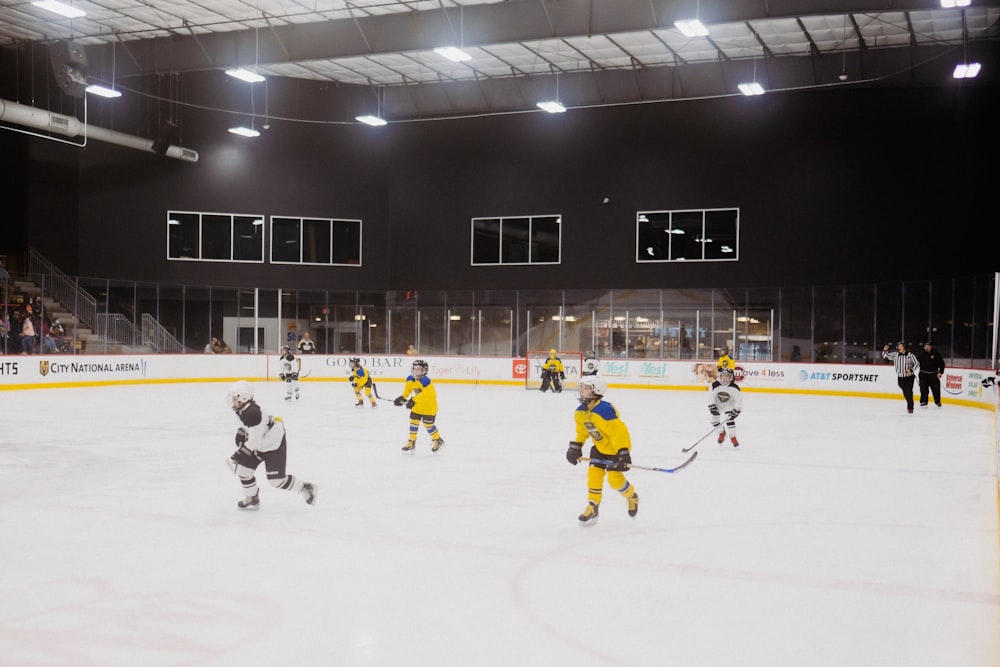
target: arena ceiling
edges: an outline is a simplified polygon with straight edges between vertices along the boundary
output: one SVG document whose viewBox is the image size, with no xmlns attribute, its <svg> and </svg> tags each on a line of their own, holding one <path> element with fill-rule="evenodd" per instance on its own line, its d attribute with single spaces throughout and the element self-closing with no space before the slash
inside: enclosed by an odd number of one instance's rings
<svg viewBox="0 0 1000 667">
<path fill-rule="evenodd" d="M 64 0 L 87 14 L 79 18 L 60 18 L 28 0 L 0 0 L 0 49 L 73 40 L 85 46 L 89 77 L 128 91 L 130 82 L 142 76 L 244 67 L 267 77 L 315 80 L 333 85 L 370 87 L 378 114 L 390 120 L 533 111 L 540 100 L 557 100 L 567 108 L 643 103 L 740 94 L 738 84 L 756 80 L 767 91 L 862 85 L 946 85 L 955 63 L 973 59 L 996 64 L 1000 21 L 1000 1 L 975 1 L 965 8 L 943 8 L 941 0 L 327 0 Z M 675 20 L 697 18 L 710 30 L 708 36 L 686 37 L 675 25 Z M 470 58 L 454 63 L 433 50 L 445 46 L 459 47 Z"/>
</svg>

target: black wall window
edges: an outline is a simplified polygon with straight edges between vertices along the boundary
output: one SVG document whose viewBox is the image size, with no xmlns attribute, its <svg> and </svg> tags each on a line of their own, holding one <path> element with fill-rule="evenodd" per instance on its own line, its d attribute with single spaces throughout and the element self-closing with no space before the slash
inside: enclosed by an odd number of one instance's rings
<svg viewBox="0 0 1000 667">
<path fill-rule="evenodd" d="M 169 259 L 218 261 L 263 262 L 263 216 L 216 213 L 207 213 L 167 211 L 167 250 Z"/>
<path fill-rule="evenodd" d="M 360 220 L 321 219 L 273 216 L 271 220 L 271 263 L 317 264 L 322 265 L 361 265 L 361 251 L 362 233 Z"/>
<path fill-rule="evenodd" d="M 713 209 L 708 210 L 690 210 L 641 212 L 637 213 L 636 262 L 705 261 L 738 261 L 739 209 Z"/>
<path fill-rule="evenodd" d="M 472 223 L 472 247 L 471 256 L 473 265 L 518 264 L 559 264 L 561 257 L 561 216 L 555 215 L 494 218 L 473 218 Z"/>
</svg>

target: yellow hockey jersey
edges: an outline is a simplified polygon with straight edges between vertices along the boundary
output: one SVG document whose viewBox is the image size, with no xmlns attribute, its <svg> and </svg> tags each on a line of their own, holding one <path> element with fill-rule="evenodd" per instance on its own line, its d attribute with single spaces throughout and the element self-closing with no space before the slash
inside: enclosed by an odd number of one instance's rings
<svg viewBox="0 0 1000 667">
<path fill-rule="evenodd" d="M 595 447 L 602 453 L 613 457 L 621 449 L 631 449 L 631 442 L 629 430 L 618 414 L 617 410 L 614 405 L 601 399 L 591 410 L 582 404 L 575 410 L 576 436 L 574 441 L 584 443 L 588 437 L 592 440 Z"/>
</svg>

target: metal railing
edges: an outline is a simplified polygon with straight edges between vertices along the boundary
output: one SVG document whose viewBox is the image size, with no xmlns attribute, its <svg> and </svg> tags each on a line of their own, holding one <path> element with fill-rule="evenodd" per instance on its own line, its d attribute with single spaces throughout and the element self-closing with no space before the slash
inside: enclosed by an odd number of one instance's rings
<svg viewBox="0 0 1000 667">
<path fill-rule="evenodd" d="M 166 329 L 153 317 L 147 313 L 143 313 L 141 317 L 141 340 L 143 345 L 147 345 L 159 352 L 164 353 L 177 353 L 184 352 L 184 346 Z"/>
<path fill-rule="evenodd" d="M 48 260 L 34 249 L 29 249 L 29 272 L 49 296 L 66 308 L 80 321 L 89 326 L 96 328 L 97 322 L 97 303 L 95 297 L 79 287 L 77 281 L 66 275 Z"/>
</svg>

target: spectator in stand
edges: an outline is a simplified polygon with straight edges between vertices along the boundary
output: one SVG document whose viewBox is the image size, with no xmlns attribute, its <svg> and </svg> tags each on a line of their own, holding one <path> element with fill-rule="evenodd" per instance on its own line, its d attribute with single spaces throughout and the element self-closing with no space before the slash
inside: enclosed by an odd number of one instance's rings
<svg viewBox="0 0 1000 667">
<path fill-rule="evenodd" d="M 234 352 L 231 348 L 223 339 L 219 339 L 216 353 L 225 354 L 231 354 Z"/>
<path fill-rule="evenodd" d="M 929 394 L 933 395 L 934 401 L 937 407 L 941 407 L 941 378 L 945 369 L 943 358 L 930 340 L 923 344 L 922 350 L 916 356 L 919 366 L 919 372 L 918 376 L 920 395 L 920 407 L 928 407 Z"/>
<path fill-rule="evenodd" d="M 59 319 L 56 319 L 50 328 L 50 333 L 55 344 L 58 352 L 62 353 L 70 351 L 65 337 L 65 330 Z"/>
<path fill-rule="evenodd" d="M 409 356 L 414 356 L 418 354 L 418 353 L 413 344 L 410 344 L 406 350 L 406 354 Z"/>
<path fill-rule="evenodd" d="M 21 340 L 22 354 L 35 354 L 35 338 L 36 334 L 33 319 L 30 311 L 31 305 L 26 307 L 30 310 L 23 319 L 21 333 Z"/>
<path fill-rule="evenodd" d="M 0 320 L 0 353 L 7 354 L 9 349 L 10 327 L 11 326 L 9 312 L 5 309 L 3 313 L 3 317 Z"/>
<path fill-rule="evenodd" d="M 218 340 L 216 337 L 212 337 L 206 345 L 204 349 L 204 354 L 215 354 L 218 346 Z"/>
<path fill-rule="evenodd" d="M 316 350 L 315 342 L 311 338 L 310 334 L 307 330 L 298 342 L 297 347 L 299 354 L 314 354 Z"/>
</svg>

